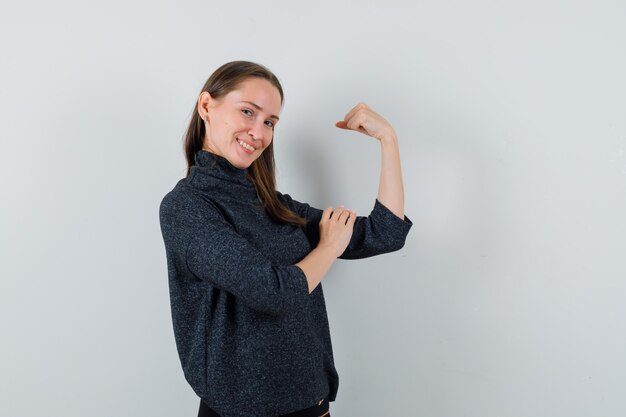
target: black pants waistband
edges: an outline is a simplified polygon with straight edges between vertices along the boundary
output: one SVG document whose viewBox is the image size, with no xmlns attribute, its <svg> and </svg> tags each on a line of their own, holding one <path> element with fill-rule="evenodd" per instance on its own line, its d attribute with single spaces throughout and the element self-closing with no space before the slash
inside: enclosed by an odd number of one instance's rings
<svg viewBox="0 0 626 417">
<path fill-rule="evenodd" d="M 328 397 L 322 400 L 317 404 L 306 409 L 283 415 L 276 417 L 330 417 L 329 408 L 329 402 Z M 222 417 L 207 405 L 201 399 L 198 417 Z"/>
</svg>

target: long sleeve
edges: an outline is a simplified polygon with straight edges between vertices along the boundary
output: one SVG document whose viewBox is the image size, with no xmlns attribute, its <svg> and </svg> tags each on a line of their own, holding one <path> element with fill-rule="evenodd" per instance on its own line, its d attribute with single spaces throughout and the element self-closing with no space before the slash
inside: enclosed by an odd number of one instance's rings
<svg viewBox="0 0 626 417">
<path fill-rule="evenodd" d="M 206 200 L 191 197 L 187 194 L 178 193 L 169 196 L 162 202 L 160 216 L 167 254 L 171 262 L 187 268 L 195 278 L 209 282 L 215 287 L 226 291 L 238 297 L 251 308 L 273 314 L 279 314 L 297 307 L 303 303 L 308 294 L 306 278 L 301 269 L 294 265 L 275 265 L 247 240 L 236 231 L 233 225 L 229 223 L 216 206 Z"/>
<path fill-rule="evenodd" d="M 408 233 L 412 225 L 411 220 L 406 216 L 402 220 L 376 199 L 374 207 L 368 216 L 357 216 L 354 226 L 352 238 L 345 251 L 339 258 L 344 259 L 359 259 L 395 251 L 403 247 Z M 307 204 L 296 201 L 287 194 L 281 196 L 289 208 L 309 221 L 303 228 L 306 235 L 312 247 L 318 246 L 319 238 L 319 224 L 323 211 Z"/>
</svg>

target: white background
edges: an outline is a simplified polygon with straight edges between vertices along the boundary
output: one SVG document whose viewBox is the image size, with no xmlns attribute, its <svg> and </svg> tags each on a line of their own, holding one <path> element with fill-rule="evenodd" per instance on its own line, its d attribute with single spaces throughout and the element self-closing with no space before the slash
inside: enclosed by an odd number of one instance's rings
<svg viewBox="0 0 626 417">
<path fill-rule="evenodd" d="M 324 283 L 340 380 L 338 399 L 331 408 L 333 416 L 524 417 L 626 416 L 626 117 L 626 3 L 620 0 L 434 1 L 253 2 L 57 1 L 4 2 L 0 8 L 0 416 L 196 416 L 199 401 L 182 376 L 171 327 L 165 256 L 158 220 L 159 201 L 185 173 L 181 139 L 201 86 L 213 70 L 227 61 L 244 58 L 269 66 L 282 80 L 287 96 L 275 140 L 280 190 L 318 207 L 343 203 L 365 215 L 372 209 L 378 182 L 379 147 L 373 139 L 333 127 L 357 101 L 365 101 L 390 120 L 399 135 L 406 191 L 406 213 L 415 222 L 402 251 L 362 261 L 338 261 Z"/>
</svg>

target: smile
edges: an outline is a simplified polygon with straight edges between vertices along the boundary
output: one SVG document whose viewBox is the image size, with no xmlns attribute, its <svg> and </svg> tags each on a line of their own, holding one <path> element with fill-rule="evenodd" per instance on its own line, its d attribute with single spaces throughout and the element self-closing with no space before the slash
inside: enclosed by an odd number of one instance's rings
<svg viewBox="0 0 626 417">
<path fill-rule="evenodd" d="M 257 149 L 248 144 L 240 140 L 237 140 L 237 141 L 240 145 L 240 146 L 249 151 L 252 152 Z"/>
</svg>

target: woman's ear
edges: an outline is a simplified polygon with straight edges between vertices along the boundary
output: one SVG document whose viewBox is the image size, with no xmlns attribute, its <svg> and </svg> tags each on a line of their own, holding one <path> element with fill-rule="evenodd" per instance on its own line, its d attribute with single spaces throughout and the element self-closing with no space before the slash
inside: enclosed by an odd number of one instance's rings
<svg viewBox="0 0 626 417">
<path fill-rule="evenodd" d="M 197 107 L 198 112 L 201 118 L 207 123 L 209 122 L 208 110 L 211 102 L 213 100 L 211 96 L 207 91 L 203 91 L 198 98 Z"/>
</svg>

